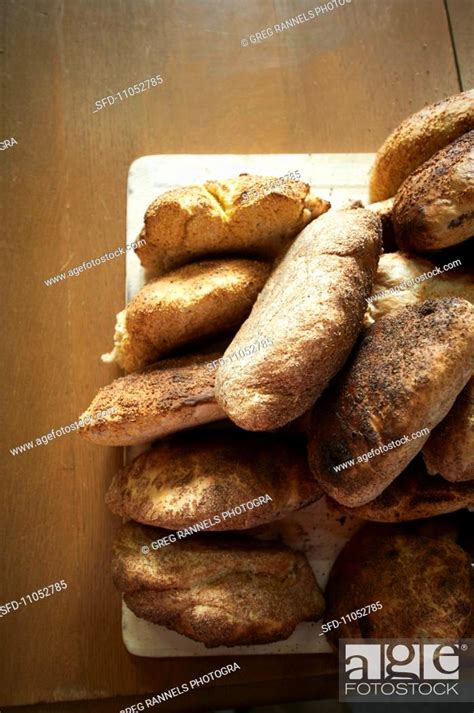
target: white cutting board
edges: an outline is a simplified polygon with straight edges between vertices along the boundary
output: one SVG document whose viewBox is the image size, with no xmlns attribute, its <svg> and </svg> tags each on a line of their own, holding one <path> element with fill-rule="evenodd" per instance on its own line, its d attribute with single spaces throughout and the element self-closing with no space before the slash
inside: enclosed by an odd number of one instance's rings
<svg viewBox="0 0 474 713">
<path fill-rule="evenodd" d="M 160 194 L 174 187 L 202 183 L 207 180 L 229 178 L 244 173 L 281 177 L 290 172 L 300 171 L 302 180 L 310 184 L 314 193 L 320 197 L 330 200 L 333 207 L 338 207 L 350 199 L 359 199 L 366 203 L 368 194 L 368 174 L 375 154 L 263 154 L 259 155 L 162 155 L 141 157 L 131 164 L 128 179 L 127 223 L 127 245 L 135 241 L 142 227 L 144 214 L 149 204 Z M 319 623 L 301 623 L 286 641 L 267 645 L 208 649 L 203 645 L 165 628 L 137 618 L 123 602 L 122 613 L 123 640 L 128 651 L 136 656 L 159 657 L 177 657 L 231 654 L 241 655 L 307 653 L 325 653 L 331 651 L 324 635 L 320 636 L 322 619 Z M 324 589 L 330 569 L 341 548 L 361 523 L 354 518 L 344 517 L 325 506 L 327 502 L 323 499 L 271 525 L 271 529 L 288 545 L 305 553 L 321 588 Z M 131 251 L 126 253 L 126 302 L 144 285 L 144 273 L 135 254 Z M 126 460 L 130 460 L 146 447 L 127 449 Z"/>
</svg>

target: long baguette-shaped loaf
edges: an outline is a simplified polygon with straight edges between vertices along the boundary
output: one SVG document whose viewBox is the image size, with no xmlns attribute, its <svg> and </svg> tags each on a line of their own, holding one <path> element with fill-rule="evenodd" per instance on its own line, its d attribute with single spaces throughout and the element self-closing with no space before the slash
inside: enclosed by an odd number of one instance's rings
<svg viewBox="0 0 474 713">
<path fill-rule="evenodd" d="M 302 231 L 270 277 L 257 300 L 248 319 L 243 324 L 220 362 L 216 380 L 216 398 L 223 409 L 238 426 L 248 430 L 270 430 L 284 425 L 304 413 L 315 401 L 346 360 L 360 330 L 367 300 L 370 294 L 381 248 L 381 223 L 379 217 L 365 209 L 329 211 Z M 257 351 L 249 347 L 266 344 Z"/>
</svg>

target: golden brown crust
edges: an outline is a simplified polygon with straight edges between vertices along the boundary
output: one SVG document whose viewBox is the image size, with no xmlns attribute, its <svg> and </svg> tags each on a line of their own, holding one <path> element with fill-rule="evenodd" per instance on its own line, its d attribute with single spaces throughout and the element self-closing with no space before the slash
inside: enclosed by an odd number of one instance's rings
<svg viewBox="0 0 474 713">
<path fill-rule="evenodd" d="M 365 208 L 329 212 L 309 225 L 298 237 L 268 280 L 250 314 L 227 349 L 228 356 L 260 339 L 270 339 L 270 346 L 235 363 L 227 362 L 219 367 L 216 380 L 216 397 L 223 409 L 236 424 L 247 430 L 271 430 L 294 420 L 308 409 L 344 363 L 357 337 L 376 270 L 381 244 L 381 227 L 379 218 Z"/>
<path fill-rule="evenodd" d="M 145 233 L 146 245 L 135 250 L 144 266 L 160 274 L 205 256 L 233 253 L 274 258 L 286 249 L 294 236 L 311 220 L 327 210 L 331 206 L 328 202 L 311 195 L 309 185 L 304 182 L 243 174 L 238 177 L 222 181 L 209 181 L 200 186 L 193 186 L 171 190 L 158 197 L 149 207 L 145 216 Z"/>
<path fill-rule="evenodd" d="M 428 475 L 421 459 L 417 456 L 407 467 L 380 495 L 367 504 L 353 508 L 348 508 L 338 504 L 339 509 L 346 513 L 364 520 L 377 521 L 386 523 L 413 520 L 432 517 L 456 511 L 463 508 L 474 506 L 474 483 L 449 483 L 441 477 Z"/>
<path fill-rule="evenodd" d="M 453 407 L 446 417 L 433 431 L 423 449 L 422 453 L 429 473 L 434 474 L 439 474 L 444 478 L 453 482 L 474 480 L 474 377 L 469 382 L 458 397 Z"/>
<path fill-rule="evenodd" d="M 474 343 L 474 307 L 464 299 L 448 298 L 427 301 L 418 306 L 408 306 L 384 316 L 371 327 L 347 367 L 316 404 L 313 413 L 309 450 L 311 468 L 324 490 L 337 501 L 349 507 L 361 506 L 378 496 L 404 469 L 426 442 L 429 433 L 448 413 L 457 396 L 470 378 L 473 367 Z M 380 447 L 389 449 L 371 458 L 366 454 Z M 407 437 L 401 445 L 389 447 L 391 443 Z M 356 462 L 352 466 L 338 467 L 352 459 Z M 423 436 L 411 437 L 422 432 Z"/>
<path fill-rule="evenodd" d="M 121 446 L 145 443 L 177 431 L 226 417 L 215 401 L 214 394 L 215 371 L 210 370 L 207 365 L 222 353 L 211 351 L 165 360 L 141 372 L 136 372 L 115 380 L 110 384 L 101 388 L 81 418 L 101 410 L 115 409 L 101 421 L 94 421 L 78 430 L 87 440 L 103 445 Z"/>
<path fill-rule="evenodd" d="M 474 90 L 469 90 L 427 106 L 409 117 L 398 126 L 386 140 L 378 152 L 371 172 L 369 189 L 371 201 L 381 201 L 394 195 L 403 182 L 409 175 L 438 151 L 464 133 L 474 129 Z"/>
<path fill-rule="evenodd" d="M 428 299 L 436 299 L 446 297 L 460 297 L 474 304 L 474 276 L 472 272 L 458 265 L 448 269 L 450 263 L 446 261 L 445 265 L 437 267 L 429 260 L 402 252 L 393 252 L 382 255 L 380 259 L 372 293 L 364 319 L 364 323 L 367 328 L 375 321 L 388 313 L 405 306 L 419 304 Z M 445 266 L 447 271 L 442 271 Z"/>
<path fill-rule="evenodd" d="M 418 252 L 427 252 L 442 249 L 465 241 L 474 234 L 474 130 L 459 138 L 437 153 L 407 178 L 396 194 L 392 214 L 392 218 L 397 244 L 403 249 Z"/>
<path fill-rule="evenodd" d="M 288 638 L 298 624 L 303 621 L 317 621 L 324 610 L 324 600 L 313 573 L 304 556 L 286 547 L 228 535 L 196 535 L 143 555 L 140 548 L 166 535 L 167 531 L 144 527 L 133 523 L 129 523 L 120 529 L 115 541 L 112 568 L 115 586 L 123 592 L 126 604 L 137 616 L 167 627 L 204 644 L 208 647 L 264 644 Z"/>
<path fill-rule="evenodd" d="M 238 328 L 248 315 L 271 270 L 271 265 L 262 261 L 239 259 L 222 259 L 197 262 L 180 268 L 145 285 L 132 299 L 123 312 L 119 314 L 114 351 L 102 357 L 104 361 L 115 361 L 128 372 L 140 369 L 183 346 L 207 337 L 215 336 Z M 124 329 L 120 326 L 124 320 Z"/>
<path fill-rule="evenodd" d="M 324 621 L 339 620 L 345 615 L 346 621 L 327 635 L 335 647 L 339 638 L 384 638 L 457 639 L 462 636 L 468 625 L 470 614 L 470 559 L 463 549 L 446 538 L 432 538 L 422 536 L 406 526 L 368 524 L 361 528 L 342 550 L 332 568 L 325 593 L 327 605 Z M 353 621 L 346 615 L 374 602 L 381 602 L 382 609 Z"/>
<path fill-rule="evenodd" d="M 257 506 L 252 505 L 239 515 L 225 519 L 221 517 L 209 530 L 237 530 L 250 528 L 275 520 L 316 500 L 323 494 L 309 470 L 304 446 L 276 436 L 264 434 L 252 434 L 236 431 L 228 433 L 189 433 L 161 443 L 141 455 L 116 475 L 107 494 L 106 501 L 114 514 L 146 524 L 171 529 L 179 529 L 207 520 L 214 522 L 213 517 L 256 499 Z M 263 504 L 257 499 L 269 494 L 271 500 Z"/>
</svg>

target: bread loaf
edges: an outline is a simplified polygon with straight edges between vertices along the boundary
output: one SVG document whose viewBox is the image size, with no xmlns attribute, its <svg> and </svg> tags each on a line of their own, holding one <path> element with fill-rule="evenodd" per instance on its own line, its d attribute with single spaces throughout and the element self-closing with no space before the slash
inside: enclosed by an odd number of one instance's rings
<svg viewBox="0 0 474 713">
<path fill-rule="evenodd" d="M 394 195 L 407 177 L 434 154 L 463 134 L 474 129 L 474 90 L 469 90 L 427 106 L 404 120 L 388 137 L 378 152 L 371 172 L 369 192 L 371 201 L 381 201 Z"/>
<path fill-rule="evenodd" d="M 391 522 L 406 521 L 437 516 L 474 506 L 474 482 L 460 483 L 450 483 L 438 476 L 431 476 L 427 474 L 421 458 L 417 456 L 397 478 L 379 495 L 367 504 L 352 508 L 337 505 L 345 513 L 360 519 L 387 523 Z"/>
<path fill-rule="evenodd" d="M 269 346 L 246 356 L 236 364 L 229 360 L 218 368 L 216 383 L 216 397 L 223 410 L 240 427 L 249 430 L 271 430 L 294 420 L 311 406 L 346 360 L 360 330 L 367 299 L 371 291 L 381 246 L 381 220 L 367 209 L 331 211 L 313 222 L 301 233 L 271 275 L 250 314 L 225 352 L 224 359 L 234 353 L 239 353 L 251 344 L 265 339 Z"/>
<path fill-rule="evenodd" d="M 338 502 L 349 507 L 364 505 L 379 495 L 404 469 L 425 444 L 431 431 L 447 414 L 472 373 L 474 353 L 474 307 L 465 300 L 454 298 L 427 301 L 418 306 L 408 306 L 384 316 L 372 326 L 344 370 L 316 404 L 313 413 L 309 447 L 310 464 L 315 476 L 325 491 Z"/>
<path fill-rule="evenodd" d="M 372 293 L 368 300 L 368 306 L 364 321 L 365 326 L 369 326 L 386 314 L 405 306 L 419 304 L 428 299 L 434 299 L 446 297 L 459 297 L 474 303 L 474 274 L 462 266 L 461 261 L 448 262 L 441 267 L 424 258 L 399 251 L 382 255 L 380 259 Z"/>
<path fill-rule="evenodd" d="M 426 252 L 439 250 L 465 241 L 474 234 L 474 130 L 463 135 L 437 153 L 407 178 L 400 188 L 395 197 L 392 213 L 392 219 L 396 240 L 401 249 L 416 252 Z"/>
<path fill-rule="evenodd" d="M 238 177 L 222 181 L 207 181 L 203 185 L 174 189 L 159 196 L 148 208 L 145 215 L 145 227 L 140 235 L 147 243 L 135 250 L 143 266 L 157 274 L 163 273 L 206 256 L 215 256 L 233 253 L 246 256 L 261 256 L 272 259 L 286 250 L 291 241 L 306 224 L 330 208 L 328 202 L 311 195 L 309 185 L 301 181 L 243 174 Z"/>
<path fill-rule="evenodd" d="M 108 491 L 106 501 L 115 514 L 146 524 L 171 529 L 178 529 L 204 522 L 203 530 L 237 530 L 251 528 L 277 519 L 318 499 L 323 493 L 309 470 L 304 445 L 283 438 L 266 434 L 249 434 L 236 430 L 232 432 L 188 433 L 160 443 L 150 450 L 142 454 L 116 475 Z M 235 510 L 233 516 L 221 515 Z"/>
<path fill-rule="evenodd" d="M 163 361 L 141 372 L 136 372 L 120 378 L 101 388 L 89 407 L 82 415 L 82 419 L 100 411 L 114 410 L 99 422 L 92 421 L 79 429 L 79 433 L 89 441 L 108 446 L 123 446 L 145 443 L 175 432 L 224 418 L 225 415 L 216 402 L 214 396 L 215 372 L 209 369 L 209 363 L 223 352 L 209 351 Z"/>
<path fill-rule="evenodd" d="M 463 636 L 469 624 L 470 614 L 470 559 L 463 549 L 446 538 L 433 538 L 422 536 L 405 525 L 381 525 L 369 524 L 362 527 L 343 548 L 331 570 L 325 593 L 327 606 L 325 621 L 337 620 L 340 626 L 331 629 L 328 637 L 335 648 L 339 638 L 424 639 L 457 639 Z M 360 616 L 361 608 L 377 603 L 381 604 L 367 616 Z M 359 611 L 354 622 L 347 614 Z"/>
<path fill-rule="evenodd" d="M 248 315 L 271 270 L 270 264 L 261 261 L 240 259 L 224 259 L 203 261 L 180 268 L 145 285 L 132 299 L 125 309 L 117 315 L 114 350 L 109 354 L 103 355 L 103 361 L 115 361 L 128 372 L 140 369 L 171 353 L 178 348 L 206 337 L 216 336 L 237 329 Z"/>
<path fill-rule="evenodd" d="M 281 545 L 269 544 L 246 538 L 213 534 L 196 535 L 143 554 L 142 548 L 170 533 L 165 531 L 129 523 L 121 528 L 115 541 L 112 568 L 115 586 L 124 593 L 126 605 L 138 616 L 176 631 L 209 647 L 265 644 L 288 638 L 300 621 L 318 621 L 324 608 L 324 599 L 311 569 L 304 555 Z"/>
</svg>

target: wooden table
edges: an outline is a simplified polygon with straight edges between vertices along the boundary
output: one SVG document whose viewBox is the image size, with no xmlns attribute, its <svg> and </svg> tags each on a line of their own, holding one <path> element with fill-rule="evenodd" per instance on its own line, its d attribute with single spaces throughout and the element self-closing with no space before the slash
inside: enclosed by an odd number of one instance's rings
<svg viewBox="0 0 474 713">
<path fill-rule="evenodd" d="M 5 366 L 2 371 L 6 397 L 2 413 L 4 465 L 0 488 L 1 573 L 0 602 L 6 602 L 64 578 L 69 589 L 1 618 L 0 707 L 59 701 L 84 701 L 60 706 L 59 711 L 115 711 L 217 667 L 216 659 L 157 660 L 132 658 L 121 645 L 120 600 L 112 585 L 109 570 L 111 538 L 118 521 L 109 515 L 103 503 L 108 481 L 121 462 L 121 449 L 101 449 L 70 434 L 13 457 L 9 449 L 75 420 L 99 387 L 118 375 L 115 367 L 100 365 L 98 355 L 109 349 L 115 313 L 123 307 L 124 259 L 119 259 L 48 288 L 44 279 L 122 245 L 125 233 L 125 188 L 128 165 L 140 155 L 165 153 L 374 152 L 397 122 L 421 106 L 472 85 L 474 68 L 469 53 L 469 34 L 474 22 L 474 4 L 469 0 L 359 0 L 255 44 L 241 45 L 241 40 L 312 7 L 312 2 L 280 0 L 40 0 L 3 0 L 0 6 L 3 30 L 0 49 L 2 100 L 0 140 L 14 137 L 18 144 L 2 152 L 2 270 L 8 306 L 2 323 Z M 254 703 L 336 696 L 336 664 L 332 656 L 290 658 L 284 657 L 240 658 L 241 671 L 166 705 L 169 711 L 197 711 Z M 96 101 L 159 73 L 164 84 L 93 114 Z M 51 712 L 58 707 L 42 704 L 34 710 Z"/>
</svg>

